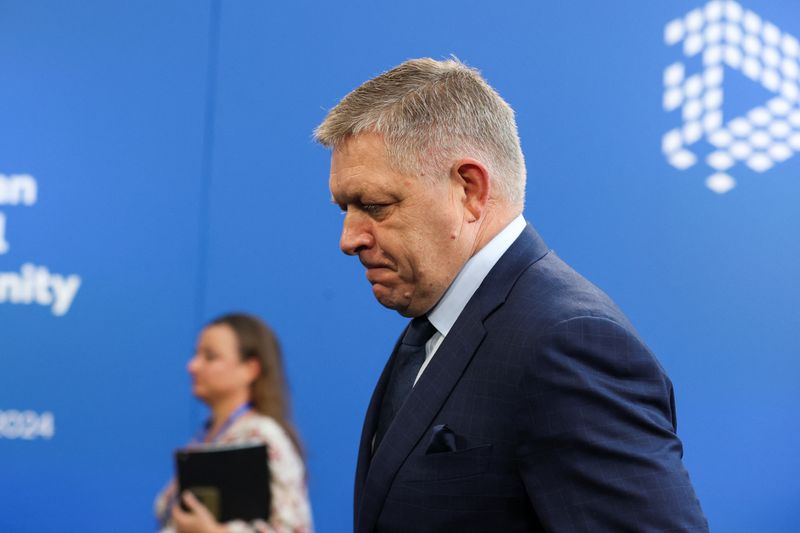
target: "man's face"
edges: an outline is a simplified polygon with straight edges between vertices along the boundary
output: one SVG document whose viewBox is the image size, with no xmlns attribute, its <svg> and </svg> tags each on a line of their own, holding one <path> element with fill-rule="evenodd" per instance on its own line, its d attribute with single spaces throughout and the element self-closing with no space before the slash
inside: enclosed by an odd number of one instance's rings
<svg viewBox="0 0 800 533">
<path fill-rule="evenodd" d="M 334 202 L 343 210 L 344 218 L 340 247 L 345 254 L 357 256 L 366 269 L 367 280 L 372 284 L 373 293 L 381 304 L 409 317 L 425 314 L 436 304 L 469 256 L 469 246 L 464 230 L 465 224 L 464 191 L 456 178 L 429 180 L 399 173 L 390 167 L 381 137 L 375 134 L 364 134 L 354 137 L 332 153 L 330 187 Z"/>
</svg>

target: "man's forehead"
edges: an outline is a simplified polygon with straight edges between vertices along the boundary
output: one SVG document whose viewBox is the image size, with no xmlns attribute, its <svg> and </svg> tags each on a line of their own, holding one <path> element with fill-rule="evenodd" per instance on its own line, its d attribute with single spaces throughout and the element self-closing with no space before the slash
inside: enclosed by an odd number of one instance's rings
<svg viewBox="0 0 800 533">
<path fill-rule="evenodd" d="M 367 174 L 367 166 L 360 162 L 342 160 L 335 155 L 332 157 L 329 184 L 331 189 L 345 189 L 363 188 L 364 184 L 360 183 Z"/>
<path fill-rule="evenodd" d="M 350 167 L 344 171 L 339 173 L 332 172 L 329 185 L 332 195 L 336 200 L 345 201 L 358 198 L 367 195 L 383 192 L 385 184 L 381 183 L 375 178 L 375 174 L 368 172 L 367 166 L 359 165 L 361 166 Z"/>
<path fill-rule="evenodd" d="M 377 188 L 378 184 L 394 173 L 381 154 L 375 154 L 368 151 L 352 151 L 346 152 L 333 151 L 330 170 L 330 187 L 360 188 Z"/>
</svg>

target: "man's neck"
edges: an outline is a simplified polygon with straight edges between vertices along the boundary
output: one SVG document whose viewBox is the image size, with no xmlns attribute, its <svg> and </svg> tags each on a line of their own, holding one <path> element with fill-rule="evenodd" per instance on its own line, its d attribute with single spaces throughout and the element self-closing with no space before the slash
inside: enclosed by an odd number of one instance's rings
<svg viewBox="0 0 800 533">
<path fill-rule="evenodd" d="M 477 253 L 515 219 L 521 212 L 521 208 L 510 206 L 503 204 L 496 204 L 487 210 L 479 222 L 474 241 L 469 257 L 473 257 Z"/>
</svg>

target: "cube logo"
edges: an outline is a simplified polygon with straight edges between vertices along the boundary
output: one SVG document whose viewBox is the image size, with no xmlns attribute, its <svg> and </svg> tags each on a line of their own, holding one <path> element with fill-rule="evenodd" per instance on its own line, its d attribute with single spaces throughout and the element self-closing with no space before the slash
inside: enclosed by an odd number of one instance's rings
<svg viewBox="0 0 800 533">
<path fill-rule="evenodd" d="M 797 39 L 734 1 L 714 0 L 665 25 L 664 38 L 668 46 L 682 45 L 683 56 L 701 64 L 700 72 L 691 73 L 684 62 L 678 61 L 666 67 L 663 76 L 663 109 L 668 112 L 680 112 L 682 125 L 667 132 L 662 139 L 662 151 L 670 164 L 681 171 L 696 165 L 701 157 L 692 146 L 704 139 L 712 149 L 702 157 L 709 172 L 705 182 L 708 188 L 721 195 L 735 187 L 734 168 L 741 163 L 756 173 L 764 173 L 800 152 L 800 44 Z M 729 72 L 739 72 L 747 79 L 763 87 L 770 96 L 760 104 L 729 120 L 724 115 L 726 66 Z"/>
</svg>

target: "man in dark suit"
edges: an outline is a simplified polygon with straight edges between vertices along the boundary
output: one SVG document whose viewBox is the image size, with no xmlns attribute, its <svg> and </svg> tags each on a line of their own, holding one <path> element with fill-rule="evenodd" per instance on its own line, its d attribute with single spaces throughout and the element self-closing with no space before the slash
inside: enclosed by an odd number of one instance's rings
<svg viewBox="0 0 800 533">
<path fill-rule="evenodd" d="M 662 368 L 612 301 L 558 258 L 523 218 L 525 169 L 512 109 L 475 71 L 455 61 L 411 60 L 361 85 L 333 108 L 315 133 L 318 140 L 332 149 L 330 190 L 345 215 L 340 245 L 345 253 L 359 257 L 378 302 L 413 319 L 400 338 L 380 378 L 367 411 L 360 445 L 355 488 L 355 531 L 451 531 L 499 532 L 514 531 L 707 531 L 707 524 L 681 460 L 683 448 L 677 436 L 672 386 Z"/>
</svg>

